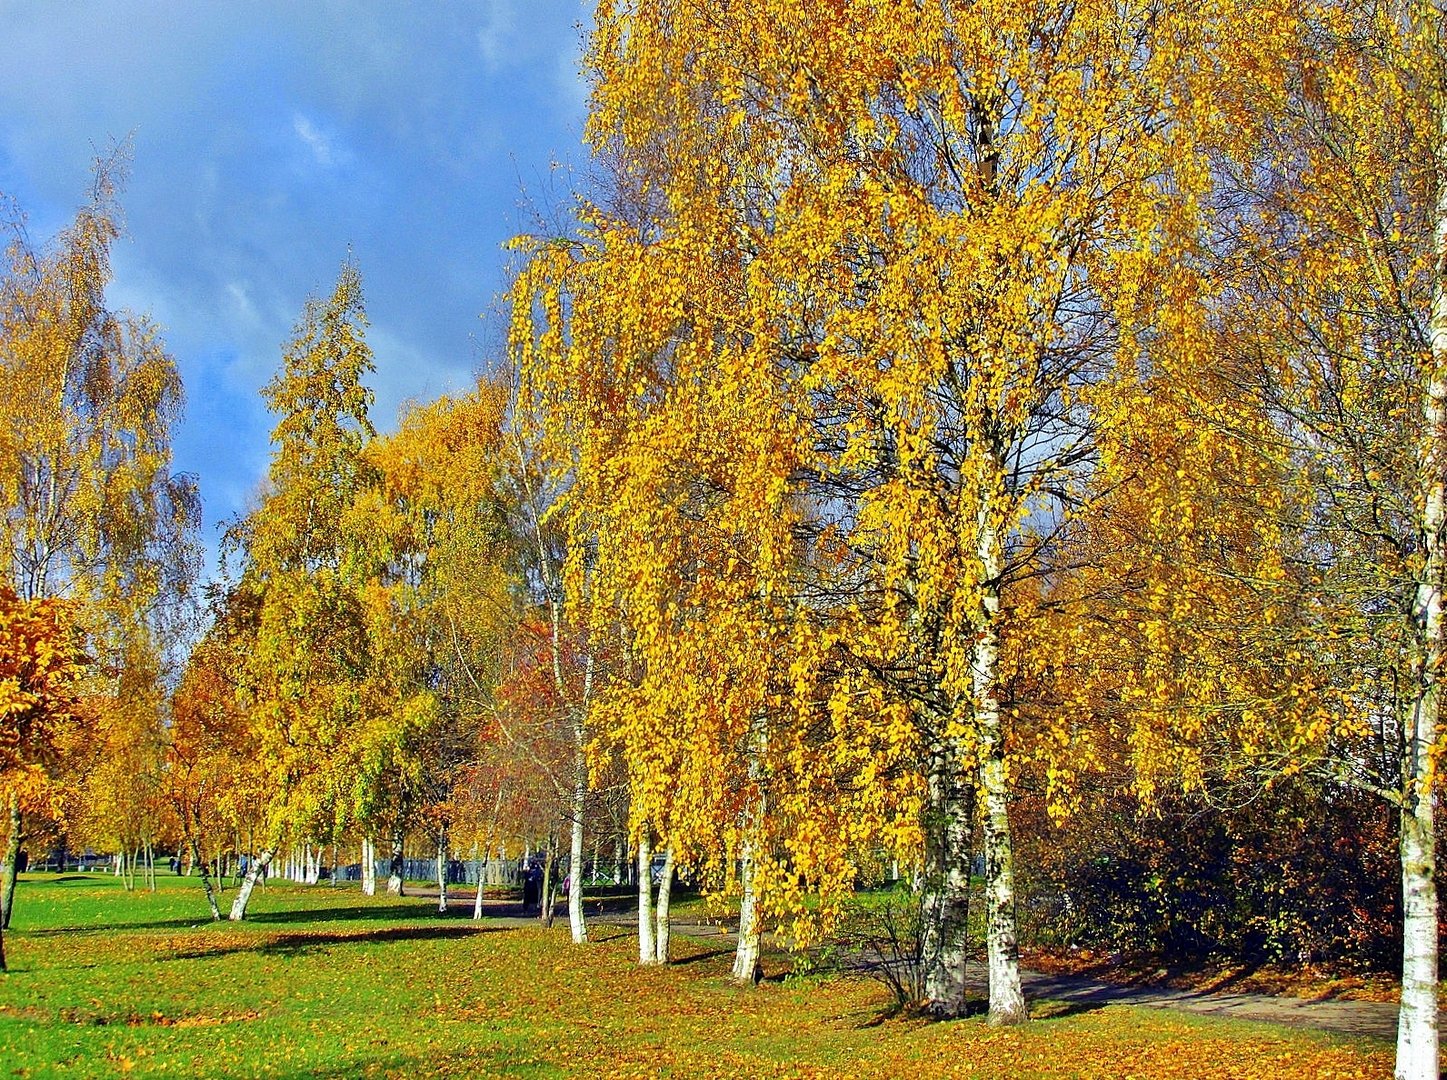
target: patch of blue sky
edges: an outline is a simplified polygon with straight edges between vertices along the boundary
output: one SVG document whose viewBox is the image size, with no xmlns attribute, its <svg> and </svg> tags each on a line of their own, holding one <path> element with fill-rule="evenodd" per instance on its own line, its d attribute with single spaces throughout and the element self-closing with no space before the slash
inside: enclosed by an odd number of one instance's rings
<svg viewBox="0 0 1447 1080">
<path fill-rule="evenodd" d="M 532 224 L 521 203 L 567 197 L 555 166 L 578 163 L 587 89 L 579 74 L 586 0 L 451 0 L 416 4 L 330 0 L 194 1 L 183 4 L 158 0 L 0 0 L 0 189 L 27 210 L 37 240 L 65 224 L 85 195 L 90 159 L 114 140 L 132 138 L 134 163 L 122 201 L 128 233 L 116 250 L 112 304 L 151 314 L 162 325 L 186 381 L 189 411 L 176 437 L 176 465 L 200 477 L 213 566 L 217 525 L 243 510 L 265 473 L 271 420 L 258 399 L 307 296 L 328 291 L 349 249 L 363 272 L 377 364 L 375 420 L 385 430 L 403 402 L 464 388 L 497 356 L 496 297 L 505 284 L 503 241 Z"/>
</svg>

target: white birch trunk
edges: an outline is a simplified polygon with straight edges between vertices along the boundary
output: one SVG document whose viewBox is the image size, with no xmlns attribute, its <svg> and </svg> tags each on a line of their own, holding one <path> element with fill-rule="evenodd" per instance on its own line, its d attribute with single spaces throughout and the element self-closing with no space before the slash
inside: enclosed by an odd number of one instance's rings
<svg viewBox="0 0 1447 1080">
<path fill-rule="evenodd" d="M 189 851 L 192 867 L 199 865 L 204 893 L 213 919 L 219 921 L 222 917 L 217 898 L 210 875 L 200 853 L 199 845 L 195 837 L 191 834 L 188 838 Z"/>
<path fill-rule="evenodd" d="M 447 891 L 448 887 L 447 878 L 447 865 L 448 845 L 445 835 L 438 840 L 436 852 L 436 870 L 439 894 L 438 907 L 439 914 L 445 914 L 447 910 Z"/>
<path fill-rule="evenodd" d="M 761 930 L 755 895 L 755 838 L 750 828 L 743 838 L 740 856 L 740 878 L 741 894 L 738 938 L 731 975 L 735 982 L 757 985 L 762 980 L 761 945 Z"/>
<path fill-rule="evenodd" d="M 646 834 L 640 837 L 638 848 L 638 892 L 639 902 L 638 917 L 639 965 L 652 965 L 658 962 L 654 934 L 655 929 L 651 875 L 652 850 L 650 838 Z"/>
<path fill-rule="evenodd" d="M 8 803 L 8 836 L 3 865 L 0 869 L 0 929 L 9 929 L 12 916 L 20 853 L 24 842 L 23 820 L 18 793 L 12 791 Z M 118 872 L 120 864 L 118 860 L 116 864 Z"/>
<path fill-rule="evenodd" d="M 671 932 L 670 913 L 671 888 L 674 876 L 675 854 L 671 843 L 665 850 L 665 861 L 658 886 L 655 913 L 655 962 L 665 966 L 669 961 L 669 949 Z"/>
<path fill-rule="evenodd" d="M 574 783 L 571 795 L 570 850 L 568 892 L 568 907 L 571 938 L 574 945 L 587 942 L 587 930 L 584 916 L 582 875 L 584 843 L 584 815 L 588 790 L 588 775 L 586 755 L 586 737 L 582 710 L 577 708 L 574 712 L 573 732 L 574 740 Z M 588 660 L 588 675 L 591 676 L 591 654 Z"/>
<path fill-rule="evenodd" d="M 995 584 L 1003 561 L 998 532 L 991 520 L 990 500 L 984 500 L 977 525 L 978 551 L 984 574 L 982 589 L 984 624 L 977 632 L 972 649 L 973 710 L 979 736 L 980 788 L 983 801 L 983 822 L 989 1010 L 988 1021 L 995 1025 L 1017 1024 L 1029 1019 L 1020 978 L 1013 872 L 1013 850 L 1009 821 L 1003 725 L 997 696 L 999 646 L 998 623 L 1000 600 Z"/>
<path fill-rule="evenodd" d="M 361 892 L 367 896 L 374 896 L 376 892 L 375 840 L 370 836 L 365 836 L 362 841 L 361 858 Z"/>
<path fill-rule="evenodd" d="M 1438 986 L 1438 904 L 1435 876 L 1432 749 L 1438 738 L 1439 674 L 1443 661 L 1443 587 L 1447 566 L 1447 366 L 1447 103 L 1438 97 L 1436 164 L 1439 183 L 1434 223 L 1435 267 L 1430 328 L 1431 364 L 1423 401 L 1423 428 L 1419 456 L 1423 569 L 1417 584 L 1412 615 L 1417 635 L 1416 688 L 1406 726 L 1403 767 L 1400 847 L 1404 923 L 1402 979 L 1395 1072 L 1396 1080 L 1437 1080 L 1439 1075 Z"/>
<path fill-rule="evenodd" d="M 392 842 L 390 871 L 386 889 L 390 895 L 403 896 L 404 886 L 403 835 L 399 832 L 394 835 Z"/>
<path fill-rule="evenodd" d="M 253 890 L 274 857 L 276 851 L 269 849 L 260 853 L 252 862 L 233 902 L 229 917 L 232 922 L 244 920 Z"/>
<path fill-rule="evenodd" d="M 928 800 L 924 825 L 925 856 L 921 882 L 921 961 L 924 978 L 924 989 L 930 1012 L 939 1018 L 959 1018 L 966 1014 L 966 964 L 968 956 L 968 915 L 970 868 L 970 839 L 974 802 L 973 786 L 969 783 L 960 739 L 941 737 L 931 754 L 927 780 Z"/>
<path fill-rule="evenodd" d="M 1404 923 L 1402 979 L 1395 1072 L 1396 1080 L 1438 1080 L 1438 1017 L 1437 896 L 1434 871 L 1435 859 L 1432 806 L 1430 796 L 1413 800 L 1416 806 L 1404 808 L 1401 815 L 1401 855 Z"/>
<path fill-rule="evenodd" d="M 766 810 L 765 797 L 762 785 L 763 756 L 766 746 L 762 720 L 756 718 L 751 728 L 747 762 L 747 776 L 753 794 L 746 806 L 740 853 L 740 883 L 741 891 L 738 939 L 731 974 L 734 982 L 756 985 L 762 980 L 763 972 L 761 959 L 762 941 L 755 886 L 755 869 L 758 839 Z"/>
</svg>

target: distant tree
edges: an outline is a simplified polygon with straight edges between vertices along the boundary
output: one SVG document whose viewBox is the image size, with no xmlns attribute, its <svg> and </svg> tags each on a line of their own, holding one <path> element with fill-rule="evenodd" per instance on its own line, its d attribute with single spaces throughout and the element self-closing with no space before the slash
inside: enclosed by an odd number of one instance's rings
<svg viewBox="0 0 1447 1080">
<path fill-rule="evenodd" d="M 253 761 L 252 735 L 237 701 L 236 682 L 240 658 L 227 646 L 222 628 L 215 628 L 194 647 L 171 699 L 163 794 L 194 868 L 198 870 L 213 920 L 222 917 L 217 897 L 219 882 L 213 875 L 212 867 L 220 865 L 207 855 L 219 856 L 221 831 L 227 822 L 227 797 Z"/>
<path fill-rule="evenodd" d="M 172 651 L 180 636 L 198 562 L 199 502 L 193 479 L 171 473 L 170 437 L 182 403 L 181 377 L 156 328 L 147 319 L 109 309 L 103 296 L 111 276 L 110 249 L 120 230 L 116 191 L 125 169 L 124 147 L 95 164 L 93 189 L 72 223 L 47 247 L 32 245 L 21 212 L 9 205 L 3 225 L 11 238 L 0 282 L 0 578 L 24 602 L 63 596 L 77 605 L 74 625 L 84 629 L 93 692 L 130 711 L 155 703 L 155 656 Z M 3 866 L 4 894 L 12 892 L 18 846 Z M 12 788 L 9 803 L 11 821 L 24 819 L 19 793 Z M 11 830 L 12 844 L 23 840 L 23 822 Z"/>
<path fill-rule="evenodd" d="M 10 870 L 0 892 L 0 933 L 8 926 L 13 905 L 14 871 L 22 841 L 21 807 L 30 803 L 50 800 L 55 762 L 74 755 L 86 733 L 81 699 L 85 665 L 78 628 L 72 623 L 72 604 L 55 599 L 23 600 L 9 586 L 0 585 L 0 790 L 8 794 L 6 865 Z M 0 970 L 4 969 L 3 937 L 0 937 Z"/>
<path fill-rule="evenodd" d="M 358 719 L 357 692 L 371 659 L 360 591 L 363 579 L 343 527 L 345 516 L 372 478 L 362 450 L 375 433 L 368 415 L 372 396 L 364 381 L 372 369 L 359 271 L 347 261 L 329 298 L 309 300 L 283 357 L 283 370 L 262 391 L 278 421 L 271 437 L 275 447 L 267 483 L 258 506 L 228 530 L 228 545 L 242 560 L 227 629 L 246 658 L 240 690 L 257 745 L 256 782 L 270 791 L 260 846 L 231 909 L 232 920 L 243 919 L 253 889 L 287 836 L 312 835 L 329 809 L 334 815 L 345 781 L 334 769 Z"/>
<path fill-rule="evenodd" d="M 471 393 L 407 409 L 395 434 L 371 442 L 365 456 L 376 482 L 359 493 L 344 522 L 366 577 L 363 598 L 372 659 L 362 688 L 366 715 L 353 746 L 358 759 L 351 800 L 368 833 L 385 822 L 395 841 L 424 818 L 443 862 L 457 807 L 451 793 L 486 738 L 500 650 L 516 619 L 516 599 L 502 475 L 505 465 L 501 428 L 507 393 L 500 386 L 484 381 Z"/>
</svg>

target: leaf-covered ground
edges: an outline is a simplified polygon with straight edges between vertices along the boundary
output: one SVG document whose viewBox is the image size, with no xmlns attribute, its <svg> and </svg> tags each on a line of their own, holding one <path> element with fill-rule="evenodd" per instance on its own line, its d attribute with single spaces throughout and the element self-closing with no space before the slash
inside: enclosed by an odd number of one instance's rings
<svg viewBox="0 0 1447 1080">
<path fill-rule="evenodd" d="M 427 899 L 363 898 L 355 890 L 271 885 L 254 905 L 254 919 L 243 925 L 208 923 L 195 885 L 163 876 L 158 894 L 126 894 L 108 878 L 74 875 L 23 879 L 7 948 L 14 970 L 0 980 L 0 1075 L 32 1076 L 149 1073 L 214 1076 L 834 1077 L 838 1076 L 1238 1078 L 1375 1077 L 1391 1074 L 1386 1045 L 1127 1007 L 1079 1011 L 1037 1002 L 1037 1020 L 1021 1030 L 994 1031 L 975 1019 L 940 1025 L 890 1016 L 882 987 L 847 978 L 784 978 L 786 959 L 771 964 L 772 978 L 754 991 L 727 983 L 728 955 L 719 943 L 675 939 L 677 964 L 667 969 L 638 969 L 632 937 L 619 927 L 597 927 L 599 941 L 579 950 L 569 946 L 565 925 L 548 931 L 503 920 L 473 924 L 460 913 L 440 919 Z"/>
</svg>

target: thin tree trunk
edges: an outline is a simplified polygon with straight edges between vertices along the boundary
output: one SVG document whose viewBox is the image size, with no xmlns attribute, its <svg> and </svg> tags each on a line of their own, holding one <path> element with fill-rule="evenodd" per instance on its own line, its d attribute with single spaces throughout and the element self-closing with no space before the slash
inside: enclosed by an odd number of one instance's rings
<svg viewBox="0 0 1447 1080">
<path fill-rule="evenodd" d="M 199 866 L 203 888 L 208 905 L 211 911 L 213 920 L 221 920 L 222 916 L 216 894 L 212 882 L 211 875 L 207 872 L 206 865 L 201 856 L 198 842 L 194 834 L 187 834 L 191 864 L 193 868 Z"/>
<path fill-rule="evenodd" d="M 387 886 L 388 893 L 397 896 L 402 896 L 404 892 L 404 876 L 405 868 L 404 864 L 403 835 L 399 830 L 393 835 L 390 870 Z"/>
<path fill-rule="evenodd" d="M 998 1025 L 1017 1024 L 1029 1019 L 1020 978 L 1015 907 L 1012 840 L 1009 822 L 1003 724 L 996 695 L 999 642 L 997 625 L 999 598 L 992 585 L 984 589 L 983 603 L 987 624 L 977 632 L 973 653 L 974 713 L 980 736 L 980 789 L 983 799 L 983 839 L 985 859 L 986 926 L 990 1024 Z M 988 580 L 996 578 L 1000 561 L 997 534 L 982 521 L 987 511 L 982 511 L 980 555 Z"/>
<path fill-rule="evenodd" d="M 739 873 L 741 892 L 738 938 L 731 976 L 737 982 L 757 986 L 763 975 L 761 956 L 761 927 L 758 915 L 755 888 L 756 839 L 751 830 L 745 834 L 741 845 Z"/>
<path fill-rule="evenodd" d="M 669 911 L 674 870 L 674 848 L 670 843 L 665 850 L 665 860 L 658 886 L 655 913 L 655 950 L 656 962 L 661 965 L 666 965 L 669 961 L 669 950 L 671 926 Z"/>
<path fill-rule="evenodd" d="M 439 891 L 438 910 L 439 914 L 445 914 L 447 910 L 447 866 L 448 844 L 446 834 L 442 832 L 439 836 L 436 849 L 436 871 Z"/>
<path fill-rule="evenodd" d="M 1429 329 L 1432 365 L 1423 397 L 1423 428 L 1418 461 L 1421 507 L 1421 537 L 1425 556 L 1412 608 L 1416 634 L 1415 693 L 1405 732 L 1400 844 L 1404 924 L 1402 978 L 1395 1071 L 1396 1080 L 1436 1080 L 1439 1074 L 1438 987 L 1438 902 L 1435 882 L 1434 789 L 1435 768 L 1432 755 L 1439 729 L 1439 675 L 1444 659 L 1443 585 L 1447 570 L 1447 416 L 1447 102 L 1437 93 L 1436 167 L 1439 180 L 1434 224 L 1435 264 L 1432 314 Z"/>
<path fill-rule="evenodd" d="M 361 890 L 364 896 L 375 896 L 376 888 L 375 841 L 371 836 L 365 836 L 362 841 L 361 864 Z"/>
<path fill-rule="evenodd" d="M 556 854 L 556 838 L 550 834 L 547 852 L 544 861 L 544 869 L 539 899 L 540 903 L 539 919 L 545 927 L 551 928 L 555 917 L 556 897 L 556 883 L 555 878 L 557 865 Z"/>
<path fill-rule="evenodd" d="M 984 801 L 985 893 L 985 948 L 990 986 L 990 1024 L 1020 1024 L 1030 1018 L 1024 1007 L 1024 991 L 1020 983 L 1020 947 L 1014 920 L 1014 849 L 1010 839 L 1009 795 L 1004 768 L 1004 733 L 993 689 L 998 651 L 998 637 L 992 626 L 983 632 L 975 650 L 975 684 L 978 688 L 975 718 L 980 726 L 980 788 Z"/>
<path fill-rule="evenodd" d="M 748 780 L 755 793 L 747 805 L 747 815 L 741 844 L 739 873 L 741 892 L 738 938 L 731 975 L 735 982 L 756 986 L 763 978 L 761 928 L 757 908 L 755 884 L 758 839 L 766 810 L 762 781 L 764 742 L 765 734 L 761 720 L 756 719 L 753 726 L 747 762 Z"/>
<path fill-rule="evenodd" d="M 924 830 L 924 865 L 921 884 L 921 962 L 929 1011 L 938 1018 L 958 1018 L 966 1014 L 966 965 L 968 954 L 968 914 L 971 852 L 970 841 L 975 797 L 959 738 L 941 738 L 931 753 L 927 780 L 928 800 Z"/>
<path fill-rule="evenodd" d="M 571 938 L 574 944 L 587 942 L 587 930 L 584 916 L 583 885 L 584 815 L 588 790 L 588 774 L 583 716 L 581 710 L 574 710 L 574 782 L 571 800 L 570 854 L 568 888 L 568 907 Z M 587 664 L 591 674 L 591 653 Z"/>
<path fill-rule="evenodd" d="M 18 793 L 12 793 L 9 800 L 9 831 L 3 867 L 0 867 L 0 929 L 9 929 L 12 915 L 18 870 L 18 862 L 24 839 L 22 831 L 23 818 L 21 812 Z"/>
<path fill-rule="evenodd" d="M 472 919 L 476 921 L 482 919 L 484 899 L 484 883 L 492 881 L 494 861 L 492 854 L 498 816 L 503 795 L 503 786 L 499 784 L 493 810 L 488 822 L 483 855 L 484 860 L 478 870 Z M 503 852 L 505 856 L 505 846 Z"/>
<path fill-rule="evenodd" d="M 232 922 L 244 920 L 252 893 L 258 881 L 264 879 L 265 872 L 275 855 L 274 849 L 267 849 L 259 854 L 252 862 L 233 902 L 229 917 Z"/>
<path fill-rule="evenodd" d="M 651 875 L 652 850 L 650 838 L 645 831 L 639 838 L 637 863 L 639 907 L 638 912 L 639 965 L 652 965 L 658 963 L 654 935 L 655 929 Z"/>
</svg>

